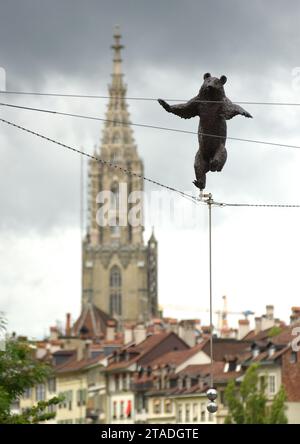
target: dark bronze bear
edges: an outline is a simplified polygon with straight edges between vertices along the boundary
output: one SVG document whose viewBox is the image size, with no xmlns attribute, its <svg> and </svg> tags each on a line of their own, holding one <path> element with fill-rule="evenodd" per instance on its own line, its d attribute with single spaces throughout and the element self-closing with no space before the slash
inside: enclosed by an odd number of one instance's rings
<svg viewBox="0 0 300 444">
<path fill-rule="evenodd" d="M 170 105 L 162 99 L 157 99 L 165 110 L 186 119 L 198 116 L 200 117 L 198 132 L 199 149 L 195 157 L 194 167 L 195 171 L 196 179 L 193 183 L 201 190 L 205 189 L 206 181 L 206 173 L 210 171 L 221 171 L 227 159 L 227 152 L 225 147 L 227 131 L 226 121 L 237 115 L 242 115 L 249 118 L 253 117 L 249 113 L 240 106 L 231 102 L 226 96 L 223 85 L 226 83 L 227 79 L 224 75 L 219 78 L 213 77 L 207 72 L 204 76 L 204 81 L 197 96 L 193 98 L 184 104 Z"/>
</svg>

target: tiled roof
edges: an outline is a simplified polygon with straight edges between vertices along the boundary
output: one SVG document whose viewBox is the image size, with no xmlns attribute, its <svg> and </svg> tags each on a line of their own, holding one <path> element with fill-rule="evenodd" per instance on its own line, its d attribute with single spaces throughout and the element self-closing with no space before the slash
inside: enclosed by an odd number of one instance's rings
<svg viewBox="0 0 300 444">
<path fill-rule="evenodd" d="M 225 365 L 226 364 L 222 361 L 214 362 L 211 368 L 211 364 L 197 364 L 189 365 L 178 373 L 176 374 L 179 376 L 189 376 L 191 377 L 204 376 L 211 373 L 211 369 L 214 376 L 218 374 L 223 373 Z"/>
<path fill-rule="evenodd" d="M 255 330 L 251 330 L 243 339 L 245 341 L 263 340 L 268 338 L 269 337 L 269 333 L 272 328 L 272 327 L 265 330 L 263 330 L 257 333 L 255 333 Z"/>
<path fill-rule="evenodd" d="M 112 320 L 108 314 L 101 310 L 93 304 L 90 303 L 84 306 L 80 315 L 76 322 L 74 324 L 72 328 L 73 335 L 78 336 L 83 335 L 88 338 L 105 336 L 107 327 L 107 323 Z"/>
<path fill-rule="evenodd" d="M 177 335 L 172 332 L 166 332 L 162 333 L 159 333 L 148 336 L 145 340 L 136 345 L 134 343 L 128 346 L 123 347 L 119 352 L 119 354 L 126 351 L 129 358 L 128 360 L 123 360 L 119 362 L 111 362 L 107 367 L 107 371 L 119 369 L 127 368 L 133 364 L 133 363 L 137 362 L 149 352 L 162 343 L 166 339 L 170 336 L 174 335 L 179 341 L 181 339 Z M 183 340 L 182 343 L 187 347 Z"/>
<path fill-rule="evenodd" d="M 145 353 L 157 345 L 162 341 L 168 336 L 171 334 L 169 333 L 164 332 L 162 333 L 154 334 L 149 336 L 143 341 L 136 345 L 132 345 L 129 349 L 131 351 L 138 353 Z"/>
<path fill-rule="evenodd" d="M 215 361 L 222 361 L 226 355 L 237 355 L 245 351 L 249 348 L 249 343 L 243 340 L 239 341 L 234 339 L 213 338 L 213 357 Z M 210 345 L 208 340 L 202 350 L 210 357 Z"/>
<path fill-rule="evenodd" d="M 125 369 L 129 367 L 133 364 L 138 360 L 138 356 L 128 360 L 123 360 L 119 362 L 113 362 L 108 365 L 105 371 L 117 370 L 121 369 Z"/>
<path fill-rule="evenodd" d="M 63 373 L 73 372 L 82 370 L 85 368 L 89 367 L 89 366 L 98 362 L 105 357 L 103 356 L 105 355 L 99 355 L 98 357 L 92 358 L 82 359 L 78 361 L 75 356 L 73 357 L 66 362 L 56 367 L 55 368 L 55 372 L 60 374 Z"/>
<path fill-rule="evenodd" d="M 202 350 L 207 341 L 208 340 L 206 340 L 189 349 L 185 350 L 183 350 L 171 351 L 155 359 L 149 363 L 149 366 L 153 367 L 157 366 L 174 365 L 179 365 L 191 357 L 195 354 Z"/>
<path fill-rule="evenodd" d="M 219 383 L 226 382 L 233 379 L 237 379 L 238 377 L 242 376 L 244 372 L 242 371 L 231 371 L 229 372 L 225 372 L 218 374 L 217 373 L 214 377 L 214 381 L 215 383 Z"/>
<path fill-rule="evenodd" d="M 269 339 L 275 344 L 279 344 L 286 345 L 290 343 L 295 337 L 295 335 L 293 335 L 293 332 L 294 328 L 299 327 L 300 327 L 300 321 L 299 321 L 283 329 L 282 330 L 279 334 Z"/>
</svg>

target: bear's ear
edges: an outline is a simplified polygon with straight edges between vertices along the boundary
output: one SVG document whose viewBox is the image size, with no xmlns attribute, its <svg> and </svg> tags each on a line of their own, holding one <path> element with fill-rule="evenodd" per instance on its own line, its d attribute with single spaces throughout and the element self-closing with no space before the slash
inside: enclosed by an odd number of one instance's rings
<svg viewBox="0 0 300 444">
<path fill-rule="evenodd" d="M 211 75 L 210 73 L 209 73 L 205 73 L 203 77 L 204 80 L 212 76 Z"/>
<path fill-rule="evenodd" d="M 224 75 L 223 74 L 220 78 L 220 82 L 224 85 L 227 81 L 227 77 Z"/>
</svg>

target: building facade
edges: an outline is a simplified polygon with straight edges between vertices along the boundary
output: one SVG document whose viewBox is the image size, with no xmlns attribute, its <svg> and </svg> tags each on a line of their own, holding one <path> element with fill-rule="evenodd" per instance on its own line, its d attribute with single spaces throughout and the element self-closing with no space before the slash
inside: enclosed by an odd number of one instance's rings
<svg viewBox="0 0 300 444">
<path fill-rule="evenodd" d="M 109 100 L 102 137 L 101 147 L 96 149 L 95 157 L 105 160 L 105 164 L 93 159 L 89 165 L 89 218 L 87 234 L 83 242 L 82 274 L 83 278 L 82 299 L 83 306 L 90 303 L 107 313 L 121 324 L 125 322 L 143 322 L 158 314 L 157 292 L 157 242 L 153 233 L 146 245 L 143 238 L 143 163 L 137 152 L 126 101 L 126 86 L 123 82 L 120 35 L 116 29 L 113 47 L 114 54 L 112 79 L 109 89 Z M 135 173 L 134 175 L 124 173 L 118 166 Z"/>
</svg>

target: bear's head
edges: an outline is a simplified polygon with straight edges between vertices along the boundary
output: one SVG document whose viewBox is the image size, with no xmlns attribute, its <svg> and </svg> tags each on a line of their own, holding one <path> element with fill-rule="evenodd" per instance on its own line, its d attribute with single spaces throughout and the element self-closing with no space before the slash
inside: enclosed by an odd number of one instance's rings
<svg viewBox="0 0 300 444">
<path fill-rule="evenodd" d="M 224 74 L 220 78 L 212 77 L 210 73 L 205 73 L 203 79 L 204 77 L 204 81 L 200 89 L 199 94 L 201 99 L 214 101 L 215 100 L 222 100 L 225 96 L 225 92 L 223 87 L 227 80 L 227 78 Z"/>
</svg>

